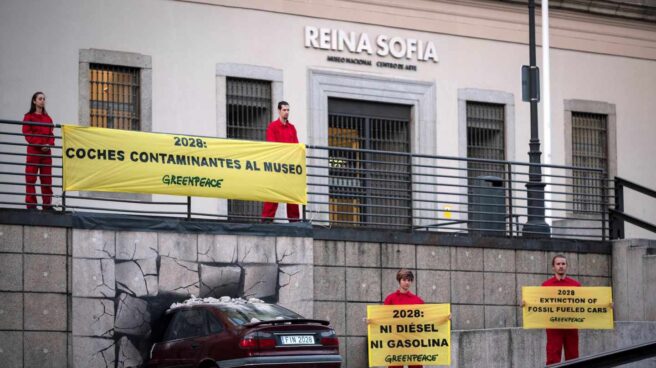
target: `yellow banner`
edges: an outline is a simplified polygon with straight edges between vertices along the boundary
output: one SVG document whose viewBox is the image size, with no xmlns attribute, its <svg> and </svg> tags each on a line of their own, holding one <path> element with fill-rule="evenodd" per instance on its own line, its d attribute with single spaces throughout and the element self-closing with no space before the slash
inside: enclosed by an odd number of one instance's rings
<svg viewBox="0 0 656 368">
<path fill-rule="evenodd" d="M 524 303 L 523 312 L 523 325 L 525 329 L 545 328 L 556 329 L 613 329 L 612 289 L 608 287 L 522 287 L 522 299 Z"/>
<path fill-rule="evenodd" d="M 163 134 L 65 125 L 63 129 L 63 153 L 64 191 L 92 191 L 146 193 L 210 197 L 303 204 L 307 203 L 305 148 L 303 144 L 261 142 L 219 139 L 171 134 Z"/>
<path fill-rule="evenodd" d="M 369 320 L 368 333 L 369 366 L 414 365 L 450 365 L 450 304 L 425 304 L 421 305 L 367 305 L 367 316 Z"/>
</svg>

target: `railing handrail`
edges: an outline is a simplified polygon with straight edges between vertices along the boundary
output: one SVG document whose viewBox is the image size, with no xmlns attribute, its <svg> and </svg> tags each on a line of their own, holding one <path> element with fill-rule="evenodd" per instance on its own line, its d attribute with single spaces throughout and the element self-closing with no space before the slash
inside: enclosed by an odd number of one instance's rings
<svg viewBox="0 0 656 368">
<path fill-rule="evenodd" d="M 613 367 L 650 358 L 656 356 L 656 340 L 624 348 L 610 351 L 576 359 L 553 365 L 547 366 L 550 368 L 605 368 Z"/>
<path fill-rule="evenodd" d="M 626 179 L 616 176 L 614 179 L 615 186 L 614 203 L 614 208 L 609 208 L 609 223 L 611 239 L 624 239 L 624 221 L 625 221 L 656 234 L 656 225 L 630 215 L 624 212 L 624 189 L 625 187 L 646 195 L 652 198 L 656 199 L 656 191 Z"/>
<path fill-rule="evenodd" d="M 621 177 L 616 176 L 615 179 L 615 183 L 620 185 L 637 191 L 653 198 L 656 198 L 656 191 L 636 183 L 628 180 Z"/>
<path fill-rule="evenodd" d="M 307 148 L 326 150 L 336 150 L 348 152 L 353 152 L 379 154 L 383 154 L 397 156 L 438 159 L 468 162 L 470 161 L 475 162 L 501 164 L 507 164 L 525 166 L 538 166 L 543 167 L 587 171 L 599 173 L 605 173 L 606 170 L 586 167 L 571 166 L 550 164 L 502 160 L 487 159 L 449 156 L 421 154 L 405 152 L 399 152 L 364 149 L 356 149 L 345 147 L 336 147 L 316 145 L 310 145 L 306 144 Z M 324 157 L 308 156 L 308 158 L 319 159 L 328 159 L 329 157 Z M 483 169 L 474 169 L 476 170 L 483 171 Z M 453 169 L 458 169 L 454 167 Z"/>
</svg>

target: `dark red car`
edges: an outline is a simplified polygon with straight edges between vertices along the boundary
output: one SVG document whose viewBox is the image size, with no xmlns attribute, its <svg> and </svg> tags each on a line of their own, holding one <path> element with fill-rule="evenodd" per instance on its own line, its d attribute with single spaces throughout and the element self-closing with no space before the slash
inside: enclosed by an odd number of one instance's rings
<svg viewBox="0 0 656 368">
<path fill-rule="evenodd" d="M 337 368 L 341 366 L 338 337 L 327 321 L 307 319 L 289 310 L 274 304 L 244 302 L 223 302 L 221 303 L 199 303 L 180 306 L 168 310 L 162 321 L 166 326 L 160 340 L 152 345 L 148 367 L 152 368 L 169 367 L 197 367 L 201 368 L 216 367 L 224 368 L 241 367 L 276 367 Z"/>
</svg>

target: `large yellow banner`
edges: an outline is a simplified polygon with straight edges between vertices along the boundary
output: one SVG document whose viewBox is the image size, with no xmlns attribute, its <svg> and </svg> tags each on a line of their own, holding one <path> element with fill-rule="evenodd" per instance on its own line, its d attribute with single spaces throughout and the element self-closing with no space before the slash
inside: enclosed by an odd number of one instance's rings
<svg viewBox="0 0 656 368">
<path fill-rule="evenodd" d="M 65 125 L 63 129 L 63 156 L 64 190 L 69 191 L 77 190 L 115 192 L 150 193 L 210 197 L 303 204 L 307 203 L 305 148 L 304 144 L 294 144 L 232 140 L 170 134 L 163 134 Z"/>
<path fill-rule="evenodd" d="M 545 328 L 558 329 L 613 329 L 612 289 L 608 287 L 522 287 L 523 311 L 523 325 L 525 329 Z"/>
<path fill-rule="evenodd" d="M 369 366 L 438 365 L 450 365 L 450 304 L 425 304 L 421 305 L 367 305 Z"/>
</svg>

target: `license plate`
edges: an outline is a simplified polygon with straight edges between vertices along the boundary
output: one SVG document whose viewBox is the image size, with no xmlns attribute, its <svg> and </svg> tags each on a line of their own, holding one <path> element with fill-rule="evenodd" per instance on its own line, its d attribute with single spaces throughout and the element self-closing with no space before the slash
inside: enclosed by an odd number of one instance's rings
<svg viewBox="0 0 656 368">
<path fill-rule="evenodd" d="M 280 338 L 283 345 L 297 345 L 314 344 L 314 340 L 313 336 L 301 335 L 288 335 L 286 336 L 281 336 Z"/>
</svg>

